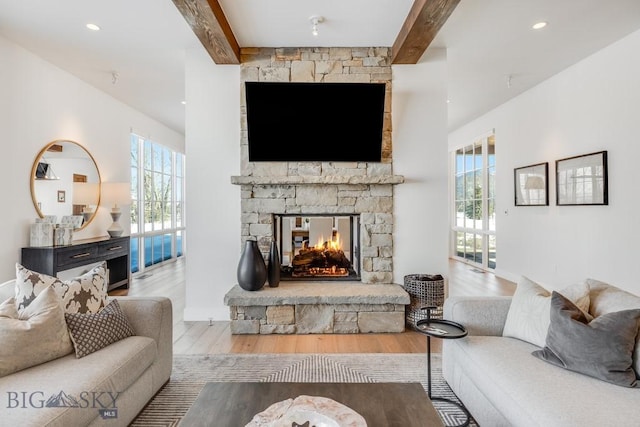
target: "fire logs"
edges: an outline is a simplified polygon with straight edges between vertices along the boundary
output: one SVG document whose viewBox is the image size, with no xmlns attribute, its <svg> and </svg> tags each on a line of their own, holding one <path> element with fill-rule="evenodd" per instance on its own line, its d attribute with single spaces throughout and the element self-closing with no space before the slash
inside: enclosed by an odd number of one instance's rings
<svg viewBox="0 0 640 427">
<path fill-rule="evenodd" d="M 326 243 L 321 247 L 303 247 L 298 254 L 293 258 L 292 263 L 293 270 L 292 277 L 317 276 L 348 276 L 351 265 L 349 260 L 341 249 L 335 249 L 330 247 Z"/>
</svg>

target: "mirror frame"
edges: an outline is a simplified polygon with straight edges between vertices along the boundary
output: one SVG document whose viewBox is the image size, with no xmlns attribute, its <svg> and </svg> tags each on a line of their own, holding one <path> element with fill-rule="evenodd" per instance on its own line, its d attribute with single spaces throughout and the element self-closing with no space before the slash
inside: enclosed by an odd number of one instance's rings
<svg viewBox="0 0 640 427">
<path fill-rule="evenodd" d="M 30 189 L 32 201 L 35 209 L 40 218 L 44 218 L 44 214 L 39 207 L 35 191 L 35 177 L 38 165 L 44 155 L 50 147 L 64 143 L 69 143 L 74 144 L 84 151 L 95 166 L 98 179 L 98 195 L 95 212 L 78 228 L 73 231 L 79 231 L 84 229 L 93 221 L 97 214 L 100 205 L 101 193 L 101 175 L 97 163 L 91 153 L 82 145 L 76 141 L 65 139 L 57 139 L 49 143 L 42 148 L 37 155 L 32 166 L 30 176 Z"/>
</svg>

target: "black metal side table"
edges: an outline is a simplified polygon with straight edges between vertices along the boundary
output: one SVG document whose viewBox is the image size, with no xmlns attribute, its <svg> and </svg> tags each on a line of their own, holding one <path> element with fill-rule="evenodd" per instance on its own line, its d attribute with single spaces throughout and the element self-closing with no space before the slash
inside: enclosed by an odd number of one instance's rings
<svg viewBox="0 0 640 427">
<path fill-rule="evenodd" d="M 416 321 L 416 330 L 427 335 L 427 353 L 428 396 L 433 401 L 440 401 L 455 405 L 463 411 L 466 417 L 466 421 L 458 425 L 449 427 L 464 427 L 469 425 L 471 417 L 467 409 L 461 404 L 448 398 L 442 397 L 432 396 L 431 387 L 431 378 L 432 374 L 431 369 L 431 337 L 445 339 L 457 339 L 465 337 L 468 333 L 466 329 L 463 325 L 452 321 L 440 319 L 432 319 L 430 314 L 432 310 L 437 307 L 424 307 L 420 309 L 428 311 L 426 319 Z"/>
</svg>

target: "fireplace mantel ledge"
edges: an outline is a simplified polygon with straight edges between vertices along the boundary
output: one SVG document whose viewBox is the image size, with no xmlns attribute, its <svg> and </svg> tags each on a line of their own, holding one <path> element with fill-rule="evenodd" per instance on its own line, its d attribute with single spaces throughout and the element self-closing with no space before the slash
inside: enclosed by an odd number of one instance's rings
<svg viewBox="0 0 640 427">
<path fill-rule="evenodd" d="M 404 183 L 405 179 L 403 175 L 358 176 L 347 176 L 333 175 L 331 176 L 231 176 L 231 183 L 235 185 L 287 185 L 306 184 L 310 185 L 343 184 L 354 185 L 365 184 L 392 184 L 392 185 Z"/>
</svg>

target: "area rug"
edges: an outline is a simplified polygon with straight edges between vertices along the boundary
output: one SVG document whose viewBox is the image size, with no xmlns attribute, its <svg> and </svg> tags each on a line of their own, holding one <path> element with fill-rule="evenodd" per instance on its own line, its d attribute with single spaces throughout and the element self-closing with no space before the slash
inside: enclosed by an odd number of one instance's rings
<svg viewBox="0 0 640 427">
<path fill-rule="evenodd" d="M 181 419 L 189 409 L 206 382 L 358 382 L 365 383 L 388 382 L 419 382 L 427 391 L 427 363 L 425 354 L 358 354 L 223 354 L 201 355 L 175 355 L 171 380 L 152 400 L 130 425 L 134 427 L 146 427 L 177 426 Z M 432 359 L 432 395 L 449 398 L 455 401 L 460 402 L 442 378 L 440 354 L 433 354 Z M 434 406 L 446 426 L 461 425 L 465 419 L 464 413 L 454 405 L 435 401 Z M 472 419 L 469 425 L 477 427 L 477 423 Z M 223 427 L 243 427 L 241 426 L 219 426 Z"/>
</svg>

